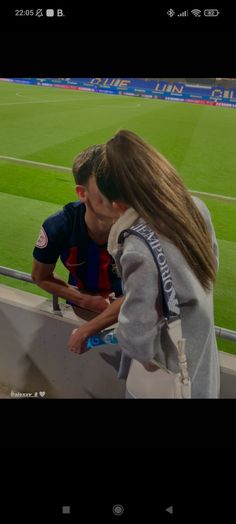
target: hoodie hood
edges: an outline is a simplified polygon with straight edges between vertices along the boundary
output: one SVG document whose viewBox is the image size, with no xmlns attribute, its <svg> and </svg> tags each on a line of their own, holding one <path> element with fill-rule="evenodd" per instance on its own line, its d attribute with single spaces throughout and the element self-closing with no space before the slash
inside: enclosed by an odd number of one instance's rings
<svg viewBox="0 0 236 524">
<path fill-rule="evenodd" d="M 108 244 L 107 248 L 110 255 L 113 256 L 116 254 L 119 248 L 118 239 L 121 232 L 130 227 L 140 218 L 138 214 L 134 209 L 130 207 L 121 216 L 114 224 L 111 228 L 108 239 Z"/>
</svg>

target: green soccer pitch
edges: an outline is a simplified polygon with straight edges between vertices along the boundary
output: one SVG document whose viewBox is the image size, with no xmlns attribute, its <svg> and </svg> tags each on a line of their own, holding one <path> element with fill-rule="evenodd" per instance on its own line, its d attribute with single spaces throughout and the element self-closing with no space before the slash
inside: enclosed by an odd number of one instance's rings
<svg viewBox="0 0 236 524">
<path fill-rule="evenodd" d="M 216 195 L 199 195 L 209 208 L 215 228 L 220 252 L 220 264 L 215 291 L 215 324 L 236 331 L 236 280 L 235 271 L 236 263 L 236 149 L 235 145 L 236 127 L 236 110 L 202 105 L 89 93 L 62 89 L 23 85 L 0 82 L 0 198 L 1 250 L 0 265 L 31 273 L 32 251 L 42 223 L 46 217 L 55 212 L 68 202 L 76 200 L 73 177 L 70 171 L 73 159 L 81 150 L 93 144 L 104 142 L 118 130 L 123 128 L 135 131 L 157 148 L 178 170 L 188 188 L 192 190 Z M 0 276 L 0 283 L 48 296 L 36 286 Z M 218 348 L 236 354 L 236 344 L 218 339 Z M 57 273 L 67 280 L 67 273 L 60 261 L 57 266 Z M 64 172 L 55 166 L 65 167 Z M 36 162 L 31 164 L 25 160 Z"/>
</svg>

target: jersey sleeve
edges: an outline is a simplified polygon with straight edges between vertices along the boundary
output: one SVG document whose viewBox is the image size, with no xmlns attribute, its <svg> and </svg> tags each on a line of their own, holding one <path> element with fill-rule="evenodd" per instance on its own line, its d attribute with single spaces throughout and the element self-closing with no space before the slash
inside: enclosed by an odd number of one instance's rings
<svg viewBox="0 0 236 524">
<path fill-rule="evenodd" d="M 66 226 L 65 217 L 62 211 L 55 214 L 45 220 L 42 226 L 37 240 L 33 252 L 33 257 L 38 261 L 42 263 L 48 264 L 52 264 L 56 263 L 62 251 L 67 246 L 65 245 L 66 239 Z"/>
</svg>

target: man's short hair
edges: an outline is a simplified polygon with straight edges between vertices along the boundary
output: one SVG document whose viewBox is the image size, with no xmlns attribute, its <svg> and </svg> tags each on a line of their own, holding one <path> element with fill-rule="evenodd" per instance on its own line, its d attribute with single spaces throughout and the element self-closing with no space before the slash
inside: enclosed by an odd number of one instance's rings
<svg viewBox="0 0 236 524">
<path fill-rule="evenodd" d="M 86 185 L 90 176 L 93 174 L 93 165 L 95 160 L 102 151 L 102 145 L 95 145 L 86 149 L 76 156 L 73 163 L 72 170 L 75 180 L 76 184 L 81 185 Z"/>
</svg>

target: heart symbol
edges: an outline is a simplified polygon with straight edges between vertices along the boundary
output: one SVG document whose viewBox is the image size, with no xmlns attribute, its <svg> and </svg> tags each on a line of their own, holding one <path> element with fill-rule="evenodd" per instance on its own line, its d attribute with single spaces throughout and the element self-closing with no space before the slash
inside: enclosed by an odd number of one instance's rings
<svg viewBox="0 0 236 524">
<path fill-rule="evenodd" d="M 39 394 L 42 398 L 43 397 L 45 396 L 45 391 L 40 391 Z"/>
</svg>

